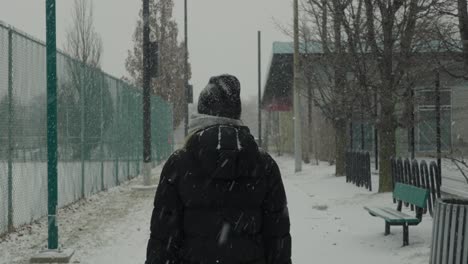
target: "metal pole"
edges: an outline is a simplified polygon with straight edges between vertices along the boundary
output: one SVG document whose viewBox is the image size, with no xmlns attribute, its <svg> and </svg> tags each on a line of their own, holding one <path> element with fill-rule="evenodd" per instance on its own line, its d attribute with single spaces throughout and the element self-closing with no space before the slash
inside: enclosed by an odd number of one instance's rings
<svg viewBox="0 0 468 264">
<path fill-rule="evenodd" d="M 81 68 L 80 88 L 81 110 L 81 131 L 80 135 L 81 155 L 81 198 L 84 199 L 85 197 L 85 161 L 84 163 L 85 157 L 85 103 L 86 91 L 85 84 L 87 77 L 86 75 L 85 77 L 85 67 L 84 63 L 81 63 L 80 70 Z"/>
<path fill-rule="evenodd" d="M 365 147 L 365 133 L 364 118 L 364 114 L 363 107 L 361 107 L 361 122 L 360 126 L 361 138 L 361 150 L 364 151 Z"/>
<path fill-rule="evenodd" d="M 184 72 L 185 70 L 184 76 L 185 92 L 186 96 L 185 111 L 185 134 L 186 138 L 188 136 L 189 116 L 189 110 L 188 106 L 189 102 L 188 79 L 188 15 L 187 0 L 184 0 L 184 22 L 185 52 L 185 57 Z"/>
<path fill-rule="evenodd" d="M 117 123 L 120 130 L 122 120 L 121 113 L 121 103 L 122 99 L 121 98 L 122 96 L 119 88 L 119 84 L 117 80 L 114 80 L 116 87 L 116 99 L 117 103 L 116 104 L 116 110 L 114 118 L 117 119 Z M 118 187 L 120 185 L 119 176 L 119 162 L 121 154 L 121 149 L 119 148 L 115 155 L 114 163 L 115 171 L 114 175 L 115 179 L 115 183 Z"/>
<path fill-rule="evenodd" d="M 9 111 L 8 120 L 8 231 L 11 232 L 13 231 L 13 124 L 14 120 L 13 116 L 14 112 L 13 107 L 13 45 L 12 36 L 13 32 L 10 28 L 8 31 L 8 107 Z"/>
<path fill-rule="evenodd" d="M 130 112 L 130 101 L 131 95 L 129 94 L 131 91 L 123 81 L 124 87 L 126 89 L 128 94 L 126 99 L 127 105 L 126 113 L 127 131 L 127 137 L 129 137 L 130 137 L 131 133 L 131 124 L 130 119 L 131 121 Z M 131 143 L 132 145 L 130 138 L 128 138 L 128 140 L 126 143 L 127 166 L 127 180 L 130 180 L 130 172 L 131 152 Z"/>
<path fill-rule="evenodd" d="M 378 170 L 379 168 L 379 144 L 378 133 L 378 129 L 376 128 L 374 128 L 374 142 L 375 162 L 375 169 Z"/>
<path fill-rule="evenodd" d="M 377 121 L 375 121 L 374 128 L 374 142 L 375 168 L 377 171 L 379 168 L 379 141 L 378 134 Z M 378 103 L 377 90 L 374 94 L 374 98 L 375 110 L 374 108 L 375 119 L 377 119 L 378 111 Z"/>
<path fill-rule="evenodd" d="M 151 87 L 150 64 L 151 66 L 150 57 L 150 32 L 149 17 L 150 13 L 149 8 L 149 0 L 143 0 L 143 159 L 144 163 L 143 174 L 143 183 L 146 187 L 151 184 L 150 180 L 151 164 L 152 157 L 151 148 Z"/>
<path fill-rule="evenodd" d="M 261 31 L 258 31 L 258 138 L 259 146 L 262 147 L 262 125 L 261 106 L 261 81 L 262 83 L 261 76 Z"/>
<path fill-rule="evenodd" d="M 104 144 L 103 140 L 104 134 L 104 96 L 103 91 L 105 83 L 104 75 L 101 71 L 100 75 L 101 75 L 100 81 L 101 79 L 100 86 L 100 122 L 101 120 L 100 129 L 100 146 L 101 166 L 101 191 L 105 191 L 104 174 L 104 148 L 103 144 Z"/>
<path fill-rule="evenodd" d="M 294 79 L 293 88 L 294 98 L 293 102 L 294 106 L 294 136 L 295 168 L 295 172 L 299 172 L 302 171 L 302 138 L 301 113 L 299 91 L 298 92 L 300 79 L 299 72 L 300 63 L 299 59 L 299 19 L 298 0 L 294 0 Z"/>
<path fill-rule="evenodd" d="M 57 130 L 57 65 L 56 42 L 56 5 L 55 0 L 46 0 L 46 35 L 47 68 L 47 152 L 48 158 L 47 162 L 48 174 L 48 249 L 58 249 L 58 230 L 56 218 L 57 202 L 58 195 L 57 186 Z"/>
<path fill-rule="evenodd" d="M 414 160 L 415 158 L 415 122 L 414 97 L 415 97 L 413 88 L 411 88 L 411 94 L 410 92 L 411 98 L 411 107 L 410 120 L 411 124 L 410 135 L 410 141 L 411 155 L 411 159 Z"/>
<path fill-rule="evenodd" d="M 436 119 L 436 135 L 437 155 L 437 163 L 439 171 L 439 175 L 441 175 L 441 104 L 440 99 L 441 101 L 440 94 L 440 73 L 438 69 L 437 69 L 436 73 L 435 90 L 436 95 L 435 96 Z"/>
</svg>

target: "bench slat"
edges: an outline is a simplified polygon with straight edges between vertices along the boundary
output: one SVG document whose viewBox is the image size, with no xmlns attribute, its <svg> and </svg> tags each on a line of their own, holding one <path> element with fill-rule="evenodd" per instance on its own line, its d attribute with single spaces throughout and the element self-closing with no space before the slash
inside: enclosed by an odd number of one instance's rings
<svg viewBox="0 0 468 264">
<path fill-rule="evenodd" d="M 413 219 L 419 220 L 414 216 L 412 216 L 394 209 L 386 207 L 381 209 L 391 214 L 395 215 L 395 218 L 399 218 L 407 220 L 415 220 Z"/>
<path fill-rule="evenodd" d="M 426 208 L 427 204 L 427 200 L 429 196 L 429 190 L 405 184 L 400 183 L 396 183 L 395 188 L 393 192 L 393 195 L 394 199 L 412 204 L 420 208 Z"/>
<path fill-rule="evenodd" d="M 370 207 L 364 207 L 365 211 L 366 210 L 373 215 L 385 219 L 386 222 L 391 223 L 406 223 L 413 224 L 418 223 L 421 221 L 415 217 L 406 214 L 390 208 Z"/>
</svg>

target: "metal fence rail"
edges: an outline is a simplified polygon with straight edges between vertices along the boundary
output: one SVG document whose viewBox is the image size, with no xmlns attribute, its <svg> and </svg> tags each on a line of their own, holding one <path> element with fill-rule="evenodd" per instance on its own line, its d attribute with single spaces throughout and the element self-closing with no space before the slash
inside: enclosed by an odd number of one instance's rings
<svg viewBox="0 0 468 264">
<path fill-rule="evenodd" d="M 372 191 L 371 167 L 370 156 L 369 152 L 362 152 L 348 151 L 346 154 L 346 181 L 354 184 L 359 187 L 364 187 L 370 191 Z"/>
<path fill-rule="evenodd" d="M 139 174 L 143 151 L 142 138 L 142 98 L 141 89 L 109 75 L 96 68 L 89 67 L 71 58 L 64 53 L 58 52 L 57 64 L 58 68 L 58 163 L 59 206 L 64 206 L 77 200 L 117 185 Z M 46 49 L 43 43 L 0 22 L 0 234 L 47 215 L 47 191 L 46 88 Z M 155 95 L 152 99 L 152 128 L 154 161 L 160 162 L 169 156 L 173 148 L 172 106 Z"/>
<path fill-rule="evenodd" d="M 416 160 L 411 161 L 408 159 L 403 160 L 400 158 L 391 160 L 392 168 L 392 178 L 394 186 L 398 182 L 411 185 L 418 187 L 423 188 L 430 190 L 430 199 L 428 199 L 428 205 L 427 207 L 431 216 L 433 215 L 434 207 L 437 199 L 441 197 L 441 176 L 436 162 L 432 161 L 429 165 L 425 160 L 419 162 Z"/>
</svg>

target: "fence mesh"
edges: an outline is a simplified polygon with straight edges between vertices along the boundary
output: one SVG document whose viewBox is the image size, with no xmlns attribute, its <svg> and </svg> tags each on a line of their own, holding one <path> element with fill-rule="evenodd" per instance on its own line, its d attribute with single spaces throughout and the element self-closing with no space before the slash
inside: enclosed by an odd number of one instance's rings
<svg viewBox="0 0 468 264">
<path fill-rule="evenodd" d="M 142 94 L 140 89 L 107 74 L 98 69 L 87 66 L 59 52 L 57 61 L 58 75 L 58 158 L 59 207 L 64 206 L 84 197 L 115 186 L 138 175 L 141 168 L 143 147 L 142 142 Z M 46 49 L 44 44 L 16 30 L 0 24 L 0 234 L 19 226 L 35 220 L 47 214 L 47 141 Z M 152 97 L 152 117 L 153 157 L 156 163 L 164 160 L 173 151 L 172 106 L 158 97 Z"/>
</svg>

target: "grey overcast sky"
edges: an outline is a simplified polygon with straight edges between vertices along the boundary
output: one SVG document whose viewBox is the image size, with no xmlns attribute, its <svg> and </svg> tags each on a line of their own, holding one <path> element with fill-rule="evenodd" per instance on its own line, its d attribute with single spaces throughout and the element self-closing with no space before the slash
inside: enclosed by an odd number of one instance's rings
<svg viewBox="0 0 468 264">
<path fill-rule="evenodd" d="M 264 80 L 271 55 L 272 41 L 290 41 L 276 26 L 274 20 L 285 25 L 292 24 L 292 5 L 291 0 L 188 0 L 189 12 L 189 50 L 193 73 L 191 81 L 195 88 L 195 97 L 204 87 L 210 76 L 225 73 L 230 73 L 238 76 L 242 85 L 242 96 L 244 99 L 257 95 L 257 30 L 261 30 L 263 37 L 262 79 Z M 127 51 L 133 47 L 132 38 L 142 0 L 93 0 L 96 30 L 102 35 L 104 46 L 104 54 L 102 64 L 104 70 L 117 77 L 126 75 L 124 62 L 127 56 Z M 0 20 L 17 28 L 41 40 L 45 40 L 45 0 L 0 0 Z M 73 0 L 57 0 L 57 32 L 58 46 L 63 47 L 65 36 L 65 31 L 70 22 L 70 17 Z M 175 0 L 175 9 L 174 18 L 178 22 L 180 39 L 183 39 L 183 0 Z"/>
</svg>

